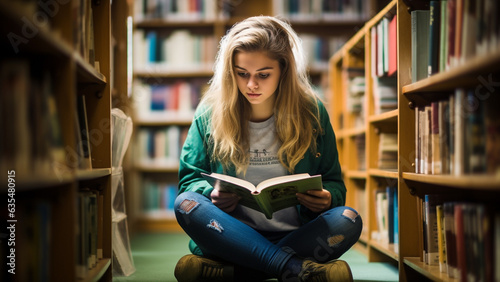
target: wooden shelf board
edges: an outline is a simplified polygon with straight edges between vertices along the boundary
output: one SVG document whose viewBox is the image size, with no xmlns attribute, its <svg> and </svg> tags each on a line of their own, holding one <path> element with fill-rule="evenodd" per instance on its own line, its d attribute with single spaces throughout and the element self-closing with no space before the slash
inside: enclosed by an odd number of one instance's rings
<svg viewBox="0 0 500 282">
<path fill-rule="evenodd" d="M 94 268 L 89 270 L 85 279 L 79 279 L 76 281 L 92 281 L 92 282 L 100 280 L 111 265 L 111 259 L 109 258 L 103 258 L 97 262 L 97 264 Z"/>
<path fill-rule="evenodd" d="M 379 12 L 365 24 L 365 28 L 368 29 L 374 26 L 380 22 L 387 14 L 396 14 L 397 0 L 393 0 Z M 369 34 L 369 30 L 364 31 Z"/>
<path fill-rule="evenodd" d="M 161 173 L 174 173 L 178 172 L 179 168 L 179 162 L 165 163 L 145 162 L 143 161 L 138 163 L 134 166 L 137 170 L 144 172 Z"/>
<path fill-rule="evenodd" d="M 343 134 L 344 137 L 353 137 L 364 134 L 366 133 L 366 129 L 364 127 L 360 127 L 358 128 L 344 129 L 342 134 Z"/>
<path fill-rule="evenodd" d="M 62 172 L 59 174 L 55 173 L 51 174 L 37 175 L 30 174 L 30 178 L 17 175 L 16 178 L 16 191 L 30 191 L 40 189 L 44 189 L 52 187 L 56 187 L 66 185 L 71 183 L 74 181 L 74 177 L 72 173 L 66 173 Z"/>
<path fill-rule="evenodd" d="M 78 170 L 76 172 L 76 178 L 81 181 L 82 180 L 89 180 L 102 177 L 111 175 L 111 168 L 98 168 L 98 169 Z"/>
<path fill-rule="evenodd" d="M 95 67 L 88 62 L 86 62 L 78 52 L 74 52 L 73 57 L 76 62 L 77 68 L 77 77 L 78 83 L 96 84 L 101 85 L 103 89 L 107 82 L 106 78 L 103 74 L 98 72 Z"/>
<path fill-rule="evenodd" d="M 173 71 L 163 70 L 159 68 L 152 67 L 148 69 L 136 70 L 133 72 L 135 77 L 144 78 L 181 78 L 204 77 L 209 77 L 213 76 L 213 71 L 209 69 L 204 70 L 202 69 L 197 70 L 177 71 Z"/>
<path fill-rule="evenodd" d="M 27 43 L 22 42 L 16 46 L 21 50 L 29 53 L 42 54 L 49 54 L 66 58 L 71 58 L 73 52 L 71 46 L 59 36 L 56 32 L 43 28 L 38 27 L 35 36 L 30 36 Z M 29 20 L 34 15 L 29 15 L 22 9 L 15 5 L 12 5 L 11 1 L 0 0 L 0 18 L 2 23 L 9 23 L 0 25 L 1 41 L 5 40 L 7 34 L 23 35 L 25 34 L 24 29 L 26 24 L 23 19 Z M 10 46 L 14 47 L 11 42 L 7 42 Z M 13 52 L 18 53 L 14 50 L 9 50 Z M 32 31 L 30 29 L 30 35 Z"/>
<path fill-rule="evenodd" d="M 345 176 L 348 178 L 357 179 L 366 179 L 368 174 L 367 175 L 367 171 L 351 170 L 349 170 L 345 172 Z"/>
<path fill-rule="evenodd" d="M 452 186 L 458 189 L 480 189 L 496 191 L 500 191 L 500 175 L 488 175 L 484 174 L 478 175 L 464 175 L 460 176 L 450 175 L 434 175 L 420 174 L 404 172 L 402 175 L 403 179 L 417 182 L 433 184 L 445 186 Z"/>
<path fill-rule="evenodd" d="M 368 174 L 371 176 L 387 178 L 393 178 L 397 179 L 399 175 L 397 169 L 392 170 L 374 169 L 368 169 Z"/>
<path fill-rule="evenodd" d="M 409 266 L 409 267 L 428 278 L 433 281 L 442 281 L 457 282 L 460 280 L 453 278 L 449 277 L 446 273 L 441 273 L 438 266 L 431 266 L 421 262 L 419 257 L 405 257 L 403 260 L 405 265 Z"/>
<path fill-rule="evenodd" d="M 379 123 L 386 122 L 397 123 L 398 117 L 398 109 L 394 110 L 377 115 L 373 115 L 368 117 L 368 121 L 371 123 Z"/>
<path fill-rule="evenodd" d="M 381 243 L 377 241 L 371 240 L 369 242 L 369 246 L 375 249 L 396 261 L 399 261 L 399 257 L 395 244 Z"/>
<path fill-rule="evenodd" d="M 184 28 L 194 28 L 198 27 L 211 28 L 215 25 L 216 21 L 198 20 L 188 20 L 184 21 L 176 20 L 171 20 L 173 21 L 162 19 L 149 19 L 145 20 L 142 20 L 135 22 L 134 27 L 137 28 L 171 28 L 175 29 Z"/>
<path fill-rule="evenodd" d="M 493 70 L 498 70 L 498 66 L 500 63 L 500 50 L 486 55 L 478 56 L 472 58 L 463 64 L 444 72 L 438 73 L 432 76 L 411 84 L 404 86 L 402 92 L 405 94 L 423 92 L 428 92 L 448 90 L 452 90 L 461 86 L 475 86 L 481 83 L 478 79 L 478 76 L 489 72 Z M 487 82 L 488 78 L 483 77 Z"/>
</svg>

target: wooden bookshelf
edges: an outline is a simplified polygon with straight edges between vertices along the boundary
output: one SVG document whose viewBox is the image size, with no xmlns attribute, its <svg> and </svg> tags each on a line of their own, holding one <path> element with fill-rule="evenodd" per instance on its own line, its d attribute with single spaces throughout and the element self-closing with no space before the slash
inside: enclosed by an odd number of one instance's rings
<svg viewBox="0 0 500 282">
<path fill-rule="evenodd" d="M 365 248 L 370 261 L 390 262 L 398 265 L 400 281 L 458 281 L 461 280 L 440 271 L 439 265 L 430 265 L 423 260 L 424 234 L 422 227 L 422 203 L 426 194 L 437 194 L 450 199 L 457 199 L 473 206 L 495 207 L 500 193 L 500 178 L 497 172 L 474 172 L 438 174 L 416 173 L 416 128 L 415 108 L 437 101 L 448 99 L 458 88 L 485 90 L 488 82 L 496 81 L 500 72 L 499 64 L 500 46 L 493 46 L 487 53 L 473 55 L 461 64 L 447 68 L 431 76 L 412 83 L 411 78 L 412 65 L 411 18 L 410 12 L 415 9 L 429 9 L 420 7 L 413 7 L 406 4 L 417 5 L 418 1 L 393 0 L 374 17 L 336 53 L 330 58 L 330 98 L 333 102 L 331 118 L 337 134 L 337 144 L 348 192 L 348 204 L 361 211 L 367 208 L 369 212 L 363 216 L 365 226 L 360 240 L 361 246 Z M 374 108 L 375 104 L 374 95 L 375 82 L 371 73 L 373 61 L 371 29 L 380 23 L 383 18 L 390 18 L 397 15 L 397 72 L 395 76 L 397 80 L 397 109 L 377 114 Z M 385 186 L 397 184 L 398 222 L 398 241 L 391 243 L 380 241 L 374 235 L 378 228 L 374 194 Z M 365 92 L 366 118 L 363 126 L 353 125 L 351 110 L 346 106 L 348 83 L 347 69 L 353 66 L 362 66 L 365 70 Z M 396 133 L 398 137 L 397 153 L 398 157 L 396 169 L 378 169 L 380 133 Z M 362 133 L 366 134 L 364 151 L 366 152 L 366 172 L 357 171 L 358 162 L 352 160 L 358 155 L 357 148 L 351 139 Z M 498 92 L 490 90 L 480 102 L 498 101 Z M 493 265 L 493 259 L 488 260 L 484 261 L 480 265 Z M 467 252 L 467 256 L 475 256 L 475 261 L 480 259 L 471 252 Z M 498 146 L 498 140 L 491 144 L 488 146 Z M 498 214 L 487 214 L 492 218 Z M 359 202 L 360 194 L 364 201 Z M 499 235 L 495 229 L 495 236 Z"/>
<path fill-rule="evenodd" d="M 112 77 L 111 54 L 111 6 L 109 1 L 82 1 L 78 0 L 53 2 L 51 7 L 41 7 L 37 1 L 13 1 L 0 0 L 0 42 L 2 75 L 0 86 L 2 95 L 0 102 L 3 115 L 0 130 L 4 136 L 0 146 L 0 168 L 4 171 L 15 171 L 15 182 L 5 173 L 0 178 L 3 187 L 0 192 L 4 196 L 15 199 L 16 239 L 16 274 L 11 277 L 5 268 L 0 280 L 31 281 L 37 280 L 52 281 L 112 281 L 111 170 L 111 96 L 110 81 Z M 81 167 L 83 157 L 79 145 L 83 143 L 77 132 L 82 132 L 78 121 L 77 101 L 81 95 L 85 96 L 88 130 L 95 137 L 89 142 L 92 159 L 91 166 Z M 96 204 L 84 206 L 95 210 L 91 212 L 79 208 L 80 198 L 85 194 L 95 196 Z M 9 82 L 24 78 L 25 90 L 16 89 L 13 94 Z M 13 105 L 24 110 L 16 114 L 8 109 Z M 6 183 L 15 183 L 15 192 L 9 191 Z M 85 235 L 83 226 L 87 224 L 94 226 Z M 8 77 L 16 69 L 26 73 Z M 91 265 L 87 265 L 87 257 L 93 257 Z M 7 245 L 3 244 L 2 253 L 6 254 Z M 93 251 L 87 254 L 83 250 L 90 247 Z M 85 9 L 80 10 L 80 5 L 88 5 Z M 2 212 L 2 221 L 8 216 Z M 90 28 L 90 20 L 95 28 Z M 81 26 L 89 24 L 85 30 Z"/>
</svg>

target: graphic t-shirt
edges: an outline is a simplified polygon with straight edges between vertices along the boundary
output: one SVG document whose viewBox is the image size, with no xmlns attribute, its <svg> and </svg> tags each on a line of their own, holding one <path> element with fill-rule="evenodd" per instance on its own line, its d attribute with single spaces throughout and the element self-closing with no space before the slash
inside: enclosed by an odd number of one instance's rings
<svg viewBox="0 0 500 282">
<path fill-rule="evenodd" d="M 249 122 L 250 144 L 250 161 L 248 169 L 245 176 L 241 175 L 237 175 L 237 177 L 244 179 L 256 185 L 264 180 L 274 177 L 286 175 L 287 171 L 279 161 L 277 154 L 278 150 L 281 145 L 276 136 L 275 121 L 274 116 L 263 122 Z M 293 207 L 288 208 L 275 212 L 272 219 L 268 219 L 262 213 L 246 207 L 239 205 L 232 214 L 232 215 L 253 228 L 262 231 L 288 231 L 296 229 L 300 226 L 297 209 Z"/>
</svg>

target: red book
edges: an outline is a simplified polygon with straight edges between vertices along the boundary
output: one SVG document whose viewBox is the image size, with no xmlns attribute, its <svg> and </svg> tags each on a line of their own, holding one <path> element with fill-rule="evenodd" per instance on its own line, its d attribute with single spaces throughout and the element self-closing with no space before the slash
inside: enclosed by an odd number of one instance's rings
<svg viewBox="0 0 500 282">
<path fill-rule="evenodd" d="M 397 16 L 394 16 L 390 22 L 389 23 L 389 47 L 389 63 L 388 76 L 391 76 L 395 74 L 397 70 Z"/>
</svg>

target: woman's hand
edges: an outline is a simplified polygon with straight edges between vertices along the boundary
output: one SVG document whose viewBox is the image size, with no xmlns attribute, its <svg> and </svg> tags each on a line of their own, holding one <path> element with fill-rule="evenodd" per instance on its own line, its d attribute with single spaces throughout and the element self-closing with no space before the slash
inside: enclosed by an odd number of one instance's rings
<svg viewBox="0 0 500 282">
<path fill-rule="evenodd" d="M 211 193 L 212 203 L 219 208 L 225 212 L 232 212 L 236 207 L 240 199 L 235 193 L 221 192 L 217 189 L 213 189 Z"/>
<path fill-rule="evenodd" d="M 330 208 L 331 204 L 331 195 L 328 190 L 322 189 L 321 191 L 315 190 L 310 190 L 305 193 L 297 193 L 297 198 L 300 203 L 312 211 L 318 213 L 326 210 Z"/>
</svg>

